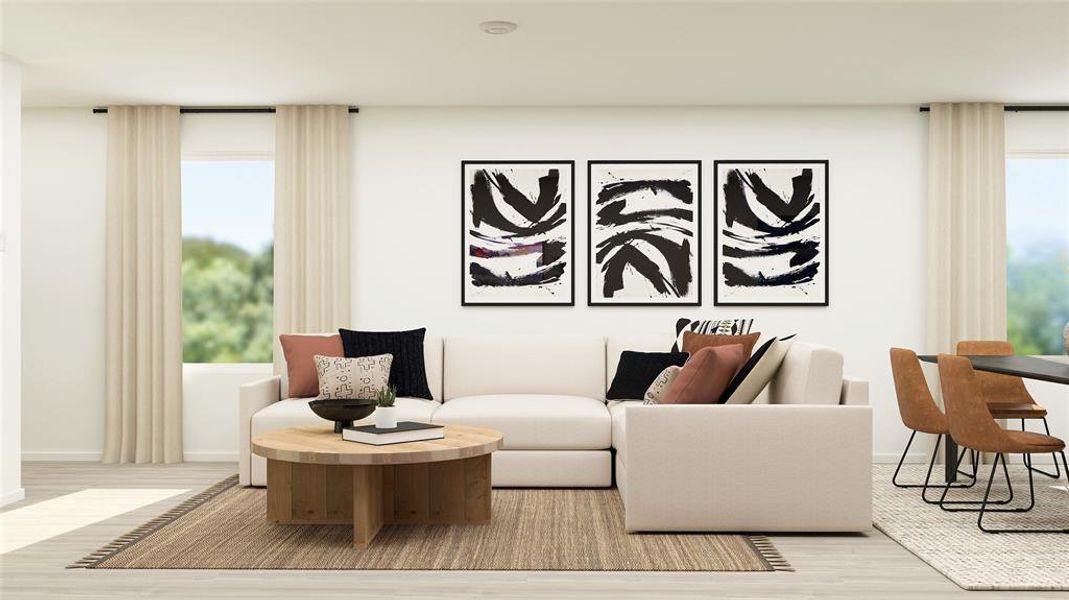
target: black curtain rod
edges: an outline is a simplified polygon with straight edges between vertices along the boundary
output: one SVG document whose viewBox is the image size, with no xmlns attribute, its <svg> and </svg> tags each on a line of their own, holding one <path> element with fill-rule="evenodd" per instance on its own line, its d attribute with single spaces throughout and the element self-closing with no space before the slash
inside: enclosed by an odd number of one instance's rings
<svg viewBox="0 0 1069 600">
<path fill-rule="evenodd" d="M 1058 112 L 1069 111 L 1069 105 L 1004 105 L 1004 112 Z M 925 106 L 921 106 L 919 109 L 920 112 L 929 112 L 931 107 Z"/>
<path fill-rule="evenodd" d="M 254 107 L 202 107 L 184 106 L 179 108 L 180 114 L 242 114 L 265 113 L 276 113 L 275 107 L 266 106 Z M 94 107 L 91 111 L 95 114 L 106 114 L 108 111 L 107 107 Z M 359 108 L 354 106 L 348 106 L 348 113 L 359 113 Z"/>
</svg>

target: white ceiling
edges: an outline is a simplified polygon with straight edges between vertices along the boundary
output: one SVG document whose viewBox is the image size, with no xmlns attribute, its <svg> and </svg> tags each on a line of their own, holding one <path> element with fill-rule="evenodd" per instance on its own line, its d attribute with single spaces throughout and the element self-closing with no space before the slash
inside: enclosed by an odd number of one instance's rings
<svg viewBox="0 0 1069 600">
<path fill-rule="evenodd" d="M 1023 103 L 1069 103 L 1069 2 L 776 2 L 411 2 L 227 3 L 181 2 L 4 2 L 2 8 L 3 52 L 24 63 L 23 85 L 25 105 L 79 106 L 118 103 L 177 103 L 189 105 L 256 105 L 282 103 L 345 103 L 359 105 L 709 105 L 742 104 L 885 104 L 983 100 Z M 519 29 L 507 37 L 483 34 L 476 25 L 489 18 L 517 21 Z"/>
</svg>

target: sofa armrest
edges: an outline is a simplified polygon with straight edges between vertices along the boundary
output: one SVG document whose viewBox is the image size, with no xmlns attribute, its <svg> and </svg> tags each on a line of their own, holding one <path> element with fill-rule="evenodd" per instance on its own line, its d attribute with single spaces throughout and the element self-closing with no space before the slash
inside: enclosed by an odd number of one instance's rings
<svg viewBox="0 0 1069 600">
<path fill-rule="evenodd" d="M 848 376 L 843 376 L 840 404 L 850 406 L 869 406 L 869 382 L 866 380 L 855 378 Z"/>
<path fill-rule="evenodd" d="M 240 386 L 238 423 L 239 423 L 239 484 L 246 486 L 251 485 L 251 432 L 252 418 L 254 414 L 273 403 L 281 400 L 281 377 L 277 375 L 271 377 L 246 384 Z"/>
<path fill-rule="evenodd" d="M 726 531 L 803 532 L 864 531 L 871 527 L 872 408 L 867 406 L 809 405 L 638 405 L 626 407 L 625 449 L 625 524 L 627 531 Z"/>
</svg>

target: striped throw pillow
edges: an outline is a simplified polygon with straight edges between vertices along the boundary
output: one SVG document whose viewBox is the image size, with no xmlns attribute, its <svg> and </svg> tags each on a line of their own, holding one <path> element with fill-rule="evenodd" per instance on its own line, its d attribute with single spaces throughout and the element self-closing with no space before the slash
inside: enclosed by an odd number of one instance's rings
<svg viewBox="0 0 1069 600">
<path fill-rule="evenodd" d="M 676 339 L 671 351 L 676 352 L 681 351 L 683 334 L 688 331 L 693 333 L 705 335 L 711 334 L 722 335 L 742 335 L 750 333 L 754 320 L 750 319 L 693 320 L 682 318 L 676 321 L 675 331 Z"/>
</svg>

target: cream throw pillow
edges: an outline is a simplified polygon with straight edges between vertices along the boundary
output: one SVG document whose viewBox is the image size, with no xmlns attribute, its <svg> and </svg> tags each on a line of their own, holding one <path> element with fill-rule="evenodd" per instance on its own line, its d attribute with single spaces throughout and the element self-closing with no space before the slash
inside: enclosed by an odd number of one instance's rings
<svg viewBox="0 0 1069 600">
<path fill-rule="evenodd" d="M 644 394 L 644 404 L 649 405 L 656 404 L 660 404 L 662 399 L 681 371 L 682 367 L 673 365 L 666 368 L 657 376 Z"/>
<path fill-rule="evenodd" d="M 776 375 L 795 338 L 794 334 L 781 338 L 772 338 L 756 351 L 736 375 L 719 401 L 725 404 L 751 404 Z"/>
<path fill-rule="evenodd" d="M 393 356 L 389 353 L 380 355 L 351 358 L 318 355 L 314 356 L 319 385 L 319 399 L 375 399 L 377 392 L 388 385 Z"/>
</svg>

